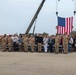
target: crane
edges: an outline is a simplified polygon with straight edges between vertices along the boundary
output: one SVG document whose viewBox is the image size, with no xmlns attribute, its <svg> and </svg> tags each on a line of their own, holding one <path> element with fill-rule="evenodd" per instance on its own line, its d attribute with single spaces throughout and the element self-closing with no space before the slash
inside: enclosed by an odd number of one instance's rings
<svg viewBox="0 0 76 75">
<path fill-rule="evenodd" d="M 33 25 L 33 24 L 37 18 L 37 17 L 39 13 L 42 8 L 45 1 L 46 0 L 42 0 L 42 1 L 37 10 L 35 14 L 28 27 L 25 33 L 26 34 L 28 34 L 30 30 Z"/>
</svg>

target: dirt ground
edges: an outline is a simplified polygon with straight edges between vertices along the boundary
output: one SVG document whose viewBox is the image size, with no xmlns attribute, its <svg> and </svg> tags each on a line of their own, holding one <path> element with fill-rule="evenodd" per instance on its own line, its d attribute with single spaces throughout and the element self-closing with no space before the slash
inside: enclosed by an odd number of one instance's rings
<svg viewBox="0 0 76 75">
<path fill-rule="evenodd" d="M 0 75 L 76 75 L 76 53 L 62 54 L 63 53 L 58 54 L 50 53 L 34 53 L 26 52 L 28 53 L 22 52 L 0 52 Z"/>
</svg>

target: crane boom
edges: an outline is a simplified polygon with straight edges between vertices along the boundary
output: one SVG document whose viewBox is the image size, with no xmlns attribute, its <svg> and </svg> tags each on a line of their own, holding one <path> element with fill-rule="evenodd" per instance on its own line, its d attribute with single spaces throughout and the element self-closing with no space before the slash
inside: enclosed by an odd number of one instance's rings
<svg viewBox="0 0 76 75">
<path fill-rule="evenodd" d="M 26 34 L 28 34 L 32 26 L 38 15 L 45 1 L 46 0 L 42 0 L 42 1 L 37 10 L 34 16 L 27 29 L 25 33 Z"/>
</svg>

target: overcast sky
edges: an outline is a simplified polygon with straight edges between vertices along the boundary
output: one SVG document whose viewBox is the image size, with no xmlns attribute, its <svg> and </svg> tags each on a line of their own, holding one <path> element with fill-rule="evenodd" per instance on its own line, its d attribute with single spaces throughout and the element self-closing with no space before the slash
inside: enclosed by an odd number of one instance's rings
<svg viewBox="0 0 76 75">
<path fill-rule="evenodd" d="M 25 33 L 26 30 L 34 15 L 42 0 L 0 0 L 0 34 L 4 34 L 4 33 L 8 34 L 21 33 Z M 59 13 L 58 16 L 63 17 L 69 17 L 74 16 L 74 29 L 76 28 L 75 24 L 76 16 L 75 17 L 73 12 L 76 7 L 74 7 L 74 1 L 70 0 L 60 0 L 60 2 L 58 2 L 58 6 L 57 8 L 56 0 L 46 0 L 42 9 L 39 14 L 37 19 L 35 33 L 41 33 L 46 32 L 50 34 L 55 34 L 56 32 L 57 20 L 56 11 L 57 9 Z M 33 26 L 30 31 L 32 33 L 33 31 Z M 34 26 L 36 24 L 32 25 Z"/>
</svg>

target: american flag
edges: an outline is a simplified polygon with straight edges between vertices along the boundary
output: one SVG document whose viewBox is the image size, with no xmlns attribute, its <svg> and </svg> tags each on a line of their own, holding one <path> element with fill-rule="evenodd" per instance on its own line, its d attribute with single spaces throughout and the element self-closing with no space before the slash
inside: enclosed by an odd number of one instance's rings
<svg viewBox="0 0 76 75">
<path fill-rule="evenodd" d="M 57 32 L 59 34 L 64 34 L 66 32 L 68 36 L 71 32 L 73 27 L 73 17 L 66 18 L 58 17 L 58 21 Z"/>
</svg>

